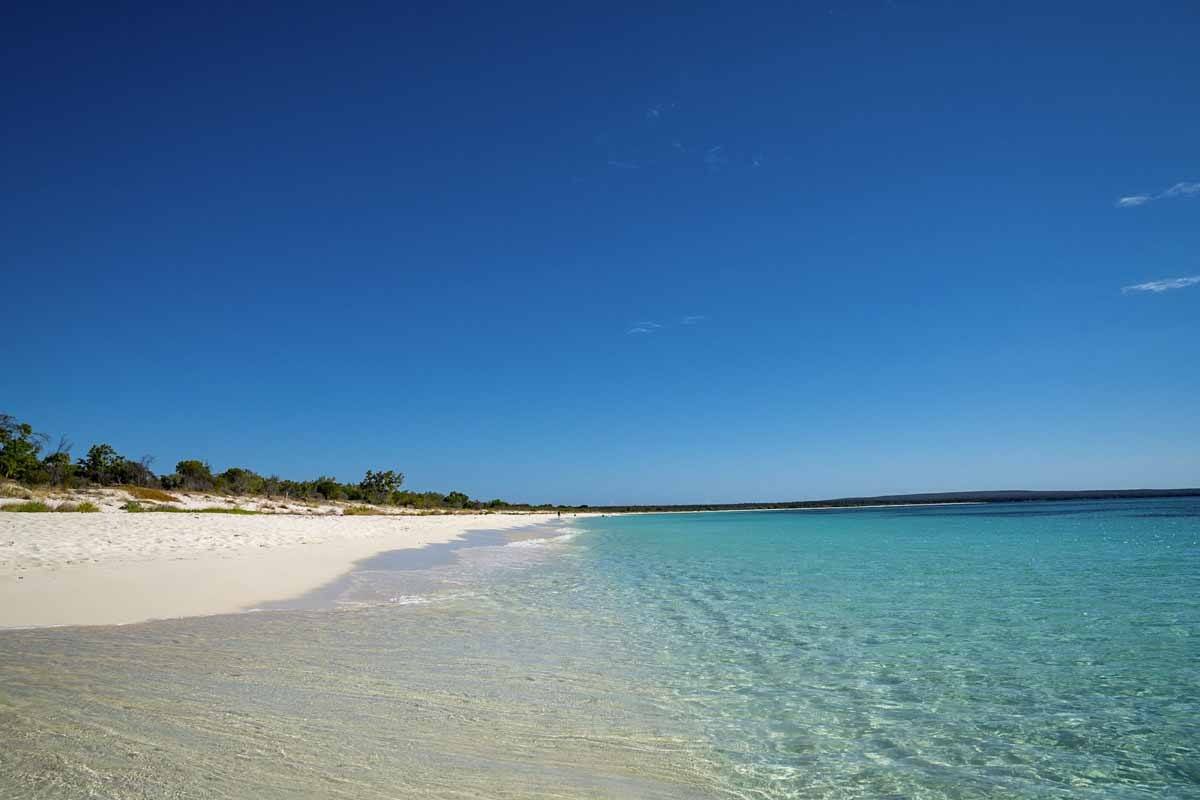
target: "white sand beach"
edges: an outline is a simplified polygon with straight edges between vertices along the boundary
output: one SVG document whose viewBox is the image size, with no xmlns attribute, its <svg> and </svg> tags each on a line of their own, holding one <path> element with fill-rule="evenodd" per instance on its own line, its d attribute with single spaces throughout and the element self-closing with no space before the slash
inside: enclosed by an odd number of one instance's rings
<svg viewBox="0 0 1200 800">
<path fill-rule="evenodd" d="M 549 513 L 341 516 L 335 513 L 236 515 L 204 513 L 168 513 L 134 514 L 110 509 L 107 513 L 0 513 L 0 627 L 123 624 L 147 620 L 234 612 L 300 595 L 345 573 L 358 561 L 384 551 L 448 542 L 474 530 L 502 530 L 543 523 L 556 517 Z"/>
</svg>

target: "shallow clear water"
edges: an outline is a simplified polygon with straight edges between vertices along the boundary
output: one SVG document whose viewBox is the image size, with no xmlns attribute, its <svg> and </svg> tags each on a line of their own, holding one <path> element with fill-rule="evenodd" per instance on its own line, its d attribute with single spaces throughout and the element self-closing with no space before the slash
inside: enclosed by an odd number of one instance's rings
<svg viewBox="0 0 1200 800">
<path fill-rule="evenodd" d="M 1172 500 L 613 517 L 582 520 L 572 538 L 459 549 L 450 563 L 418 564 L 379 560 L 319 596 L 340 601 L 340 610 L 294 610 L 114 628 L 0 633 L 0 796 L 203 797 L 397 797 L 1103 798 L 1200 797 L 1200 501 Z"/>
<path fill-rule="evenodd" d="M 630 620 L 645 657 L 729 765 L 728 785 L 772 797 L 1081 797 L 1200 796 L 1200 503 L 1194 500 L 920 508 L 823 512 L 769 512 L 604 520 L 591 540 L 584 584 L 606 594 L 597 604 Z"/>
</svg>

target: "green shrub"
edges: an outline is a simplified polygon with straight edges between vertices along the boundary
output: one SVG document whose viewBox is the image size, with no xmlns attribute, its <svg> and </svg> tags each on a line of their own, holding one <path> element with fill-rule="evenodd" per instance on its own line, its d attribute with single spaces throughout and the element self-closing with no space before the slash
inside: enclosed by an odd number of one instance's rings
<svg viewBox="0 0 1200 800">
<path fill-rule="evenodd" d="M 49 512 L 52 510 L 50 506 L 43 502 L 39 501 L 32 501 L 28 502 L 11 504 L 0 506 L 0 511 L 7 512 Z"/>
<path fill-rule="evenodd" d="M 219 492 L 241 495 L 251 495 L 262 494 L 266 485 L 266 480 L 249 469 L 233 467 L 216 476 L 214 489 Z"/>
<path fill-rule="evenodd" d="M 345 491 L 344 487 L 331 477 L 322 476 L 317 478 L 313 485 L 313 491 L 327 501 L 338 500 L 345 497 Z"/>
</svg>

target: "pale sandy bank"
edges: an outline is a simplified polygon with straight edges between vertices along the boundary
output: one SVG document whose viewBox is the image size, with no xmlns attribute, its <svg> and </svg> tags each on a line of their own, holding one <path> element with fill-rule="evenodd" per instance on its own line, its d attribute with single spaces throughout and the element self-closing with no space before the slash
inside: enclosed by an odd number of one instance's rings
<svg viewBox="0 0 1200 800">
<path fill-rule="evenodd" d="M 234 612 L 303 594 L 345 573 L 357 561 L 387 550 L 419 547 L 450 541 L 472 530 L 502 530 L 556 520 L 553 514 L 461 514 L 442 516 L 310 516 L 288 515 L 234 516 L 223 514 L 116 514 L 0 514 L 0 627 L 119 624 L 155 619 Z"/>
</svg>

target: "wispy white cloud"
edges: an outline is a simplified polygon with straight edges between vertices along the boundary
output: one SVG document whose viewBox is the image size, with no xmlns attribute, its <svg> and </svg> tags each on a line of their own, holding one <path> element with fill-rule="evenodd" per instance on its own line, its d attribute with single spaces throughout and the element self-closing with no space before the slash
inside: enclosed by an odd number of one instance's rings
<svg viewBox="0 0 1200 800">
<path fill-rule="evenodd" d="M 1157 280 L 1129 286 L 1121 288 L 1123 293 L 1140 292 L 1162 293 L 1168 291 L 1186 288 L 1200 283 L 1200 275 Z"/>
<path fill-rule="evenodd" d="M 1190 196 L 1200 194 L 1200 182 L 1179 182 L 1166 190 L 1159 196 L 1164 198 L 1169 197 Z"/>
<path fill-rule="evenodd" d="M 627 169 L 631 170 L 640 169 L 642 165 L 638 162 L 634 161 L 628 161 L 611 159 L 607 162 L 609 166 L 620 169 Z"/>
<path fill-rule="evenodd" d="M 652 321 L 638 322 L 626 331 L 627 335 L 653 334 L 663 327 L 661 324 Z"/>
<path fill-rule="evenodd" d="M 677 323 L 670 323 L 664 324 L 653 321 L 644 321 L 635 323 L 625 330 L 627 335 L 642 335 L 653 334 L 669 328 L 687 326 L 695 326 L 710 318 L 706 315 L 693 314 L 680 317 Z"/>
<path fill-rule="evenodd" d="M 1121 197 L 1116 202 L 1116 207 L 1125 208 L 1141 206 L 1155 200 L 1200 195 L 1200 182 L 1180 182 L 1155 195 L 1139 194 Z"/>
</svg>

